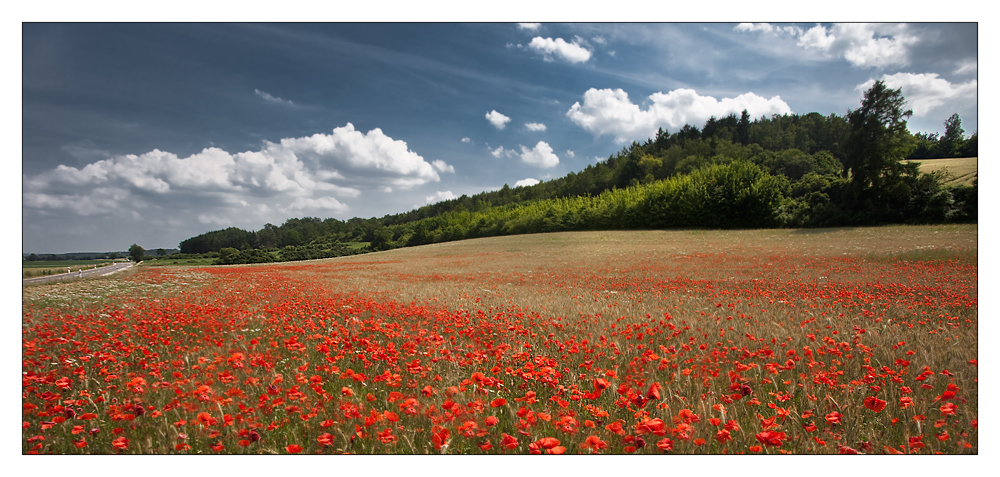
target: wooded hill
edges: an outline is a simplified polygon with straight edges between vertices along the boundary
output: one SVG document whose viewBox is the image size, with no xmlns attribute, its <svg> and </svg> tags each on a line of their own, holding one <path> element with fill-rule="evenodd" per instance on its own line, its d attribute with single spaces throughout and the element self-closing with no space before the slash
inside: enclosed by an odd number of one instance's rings
<svg viewBox="0 0 1000 477">
<path fill-rule="evenodd" d="M 502 189 L 443 201 L 403 213 L 368 219 L 294 218 L 277 227 L 269 223 L 257 232 L 231 228 L 195 236 L 180 243 L 181 253 L 221 252 L 220 263 L 245 263 L 330 257 L 358 252 L 345 243 L 368 242 L 370 251 L 487 236 L 574 230 L 698 227 L 717 228 L 813 227 L 910 223 L 968 222 L 977 220 L 977 186 L 944 187 L 945 173 L 922 174 L 917 163 L 904 163 L 903 158 L 977 156 L 977 134 L 965 139 L 958 114 L 946 121 L 946 135 L 911 135 L 905 128 L 902 94 L 878 82 L 867 93 L 861 107 L 844 117 L 831 114 L 779 115 L 751 120 L 746 111 L 739 117 L 710 118 L 701 129 L 689 125 L 674 133 L 662 130 L 644 143 L 634 142 L 607 159 L 564 177 L 529 186 Z"/>
</svg>

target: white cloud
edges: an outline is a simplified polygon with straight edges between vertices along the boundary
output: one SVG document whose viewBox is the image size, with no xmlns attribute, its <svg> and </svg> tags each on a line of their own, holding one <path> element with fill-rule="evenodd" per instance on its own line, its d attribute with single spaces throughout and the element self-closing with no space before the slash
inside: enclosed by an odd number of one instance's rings
<svg viewBox="0 0 1000 477">
<path fill-rule="evenodd" d="M 961 61 L 956 69 L 955 74 L 972 74 L 974 75 L 978 73 L 978 63 L 977 59 L 966 59 L 968 60 Z"/>
<path fill-rule="evenodd" d="M 468 137 L 463 137 L 461 140 L 462 143 L 471 143 L 471 139 Z"/>
<path fill-rule="evenodd" d="M 558 165 L 559 161 L 558 157 L 554 154 L 552 149 L 545 141 L 539 141 L 534 148 L 529 149 L 521 144 L 521 150 L 520 157 L 523 162 L 541 167 L 548 168 Z"/>
<path fill-rule="evenodd" d="M 524 30 L 529 30 L 534 31 L 538 29 L 541 25 L 540 23 L 518 23 L 518 28 Z"/>
<path fill-rule="evenodd" d="M 518 154 L 516 152 L 505 148 L 503 146 L 499 146 L 499 147 L 490 151 L 491 155 L 496 158 L 507 157 L 512 157 Z"/>
<path fill-rule="evenodd" d="M 501 130 L 505 128 L 507 123 L 510 121 L 510 118 L 500 113 L 495 110 L 493 110 L 485 114 L 486 119 L 495 127 Z"/>
<path fill-rule="evenodd" d="M 532 178 L 526 178 L 515 182 L 514 187 L 531 186 L 538 184 L 540 181 L 536 179 Z"/>
<path fill-rule="evenodd" d="M 733 30 L 744 32 L 760 32 L 777 34 L 782 35 L 802 35 L 802 29 L 796 26 L 777 26 L 767 23 L 739 23 Z"/>
<path fill-rule="evenodd" d="M 447 191 L 438 191 L 433 195 L 426 197 L 426 204 L 430 204 L 442 201 L 455 199 L 456 197 L 453 192 L 449 190 Z"/>
<path fill-rule="evenodd" d="M 574 158 L 575 156 L 575 152 L 571 150 L 566 150 L 566 156 L 570 158 Z"/>
<path fill-rule="evenodd" d="M 526 123 L 525 126 L 529 131 L 539 132 L 543 132 L 547 130 L 546 124 L 540 123 Z"/>
<path fill-rule="evenodd" d="M 590 39 L 596 43 L 601 45 L 605 45 L 607 43 L 606 39 L 602 36 L 596 36 Z"/>
<path fill-rule="evenodd" d="M 777 96 L 767 99 L 750 92 L 742 94 L 734 98 L 724 98 L 720 100 L 710 96 L 700 96 L 692 89 L 678 89 L 665 93 L 659 92 L 648 96 L 651 103 L 645 111 L 630 101 L 626 92 L 620 89 L 590 89 L 584 95 L 583 104 L 576 102 L 565 114 L 575 123 L 596 136 L 611 135 L 619 142 L 647 139 L 654 136 L 659 127 L 677 130 L 687 124 L 700 127 L 710 116 L 721 117 L 731 114 L 739 115 L 744 108 L 754 117 L 764 115 L 792 113 L 790 107 Z"/>
<path fill-rule="evenodd" d="M 273 96 L 266 92 L 255 89 L 254 92 L 256 95 L 262 98 L 266 101 L 273 104 L 280 104 L 285 105 L 294 106 L 293 102 L 289 100 L 285 100 L 279 97 Z"/>
<path fill-rule="evenodd" d="M 433 168 L 439 172 L 443 173 L 445 172 L 454 173 L 455 171 L 454 167 L 448 164 L 442 160 L 435 160 L 431 163 Z"/>
<path fill-rule="evenodd" d="M 891 75 L 883 75 L 882 79 L 888 87 L 895 89 L 902 88 L 902 93 L 907 101 L 907 107 L 911 109 L 915 117 L 925 117 L 936 112 L 945 115 L 949 115 L 960 109 L 975 108 L 977 99 L 977 80 L 973 79 L 965 83 L 956 84 L 940 77 L 935 73 L 920 74 L 908 73 L 899 73 Z M 875 81 L 871 79 L 865 83 L 858 85 L 855 89 L 862 92 L 870 88 Z"/>
<path fill-rule="evenodd" d="M 288 207 L 287 211 L 318 210 L 327 211 L 333 214 L 346 214 L 350 208 L 333 197 L 328 197 L 312 198 L 299 197 Z"/>
<path fill-rule="evenodd" d="M 213 147 L 182 158 L 173 153 L 155 150 L 139 155 L 130 154 L 103 159 L 79 168 L 62 165 L 42 173 L 22 178 L 22 201 L 26 209 L 72 212 L 77 215 L 112 215 L 127 209 L 155 207 L 169 208 L 176 213 L 196 217 L 203 223 L 217 223 L 216 218 L 269 210 L 268 203 L 278 210 L 305 210 L 344 213 L 349 209 L 342 198 L 357 198 L 370 191 L 392 186 L 404 189 L 440 180 L 438 172 L 454 172 L 454 168 L 443 161 L 428 162 L 407 147 L 406 142 L 389 138 L 378 128 L 362 134 L 349 123 L 326 134 L 284 139 L 277 142 L 264 141 L 260 150 L 232 153 Z"/>
<path fill-rule="evenodd" d="M 580 45 L 579 37 L 572 43 L 567 42 L 561 38 L 554 39 L 550 38 L 534 37 L 527 47 L 542 53 L 546 61 L 553 61 L 553 55 L 572 63 L 580 63 L 588 61 L 591 56 L 591 52 L 587 49 Z"/>
<path fill-rule="evenodd" d="M 818 51 L 830 58 L 843 58 L 854 66 L 861 68 L 884 68 L 890 66 L 904 66 L 909 64 L 912 48 L 919 40 L 918 36 L 911 33 L 906 24 L 896 24 L 838 23 L 829 27 L 819 24 L 805 30 L 797 26 L 781 26 L 764 23 L 756 24 L 742 23 L 734 27 L 734 31 L 772 35 L 797 39 L 797 46 Z"/>
</svg>

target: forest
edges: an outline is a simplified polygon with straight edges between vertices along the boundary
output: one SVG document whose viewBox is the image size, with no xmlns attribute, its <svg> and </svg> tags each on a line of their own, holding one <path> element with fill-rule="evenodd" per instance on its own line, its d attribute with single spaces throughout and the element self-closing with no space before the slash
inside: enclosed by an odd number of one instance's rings
<svg viewBox="0 0 1000 477">
<path fill-rule="evenodd" d="M 922 173 L 914 159 L 977 157 L 977 132 L 966 138 L 958 113 L 946 120 L 944 135 L 908 132 L 905 121 L 910 115 L 900 89 L 890 89 L 879 80 L 866 92 L 860 106 L 843 116 L 816 113 L 776 115 L 751 119 L 748 113 L 708 119 L 701 129 L 688 125 L 672 133 L 662 129 L 644 143 L 633 142 L 605 160 L 559 178 L 529 186 L 509 187 L 431 204 L 407 212 L 369 219 L 293 218 L 278 226 L 267 224 L 256 232 L 231 227 L 192 237 L 179 244 L 183 254 L 219 253 L 219 264 L 267 262 L 321 258 L 478 237 L 575 230 L 707 228 L 823 227 L 918 223 L 977 222 L 978 185 L 946 185 L 946 173 Z"/>
</svg>

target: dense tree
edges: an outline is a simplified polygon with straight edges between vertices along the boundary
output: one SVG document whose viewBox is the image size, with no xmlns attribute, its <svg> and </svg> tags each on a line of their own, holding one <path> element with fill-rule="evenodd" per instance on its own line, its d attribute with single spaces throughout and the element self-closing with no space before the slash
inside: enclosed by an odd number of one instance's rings
<svg viewBox="0 0 1000 477">
<path fill-rule="evenodd" d="M 939 141 L 939 146 L 942 154 L 946 157 L 958 157 L 965 140 L 964 133 L 959 115 L 955 113 L 946 120 L 944 124 L 945 128 L 945 132 Z"/>
<path fill-rule="evenodd" d="M 912 110 L 904 109 L 906 101 L 900 89 L 890 89 L 880 80 L 865 92 L 860 108 L 848 112 L 848 119 L 851 129 L 847 144 L 847 154 L 845 158 L 843 172 L 857 188 L 878 193 L 883 189 L 885 178 L 899 173 L 900 160 L 906 157 L 912 146 L 906 126 L 906 118 L 912 115 Z"/>
<path fill-rule="evenodd" d="M 136 244 L 132 244 L 129 250 L 129 255 L 130 259 L 134 262 L 138 262 L 142 261 L 144 257 L 145 251 L 142 247 Z"/>
</svg>

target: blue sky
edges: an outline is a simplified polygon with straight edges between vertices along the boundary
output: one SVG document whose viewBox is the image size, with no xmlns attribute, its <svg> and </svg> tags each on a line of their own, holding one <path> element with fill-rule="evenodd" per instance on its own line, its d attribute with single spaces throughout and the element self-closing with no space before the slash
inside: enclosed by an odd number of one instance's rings
<svg viewBox="0 0 1000 477">
<path fill-rule="evenodd" d="M 311 24 L 177 23 L 24 23 L 21 30 L 22 102 L 22 251 L 44 253 L 123 250 L 135 242 L 148 249 L 176 247 L 182 239 L 230 226 L 253 230 L 294 217 L 371 217 L 402 212 L 442 199 L 563 176 L 609 156 L 633 140 L 644 141 L 660 127 L 673 133 L 686 123 L 701 127 L 706 119 L 748 109 L 752 116 L 815 112 L 841 115 L 858 106 L 864 89 L 878 78 L 901 89 L 915 115 L 909 120 L 910 131 L 943 132 L 943 121 L 957 111 L 968 136 L 978 130 L 978 26 L 974 23 L 861 24 L 613 23 L 362 23 Z"/>
</svg>

